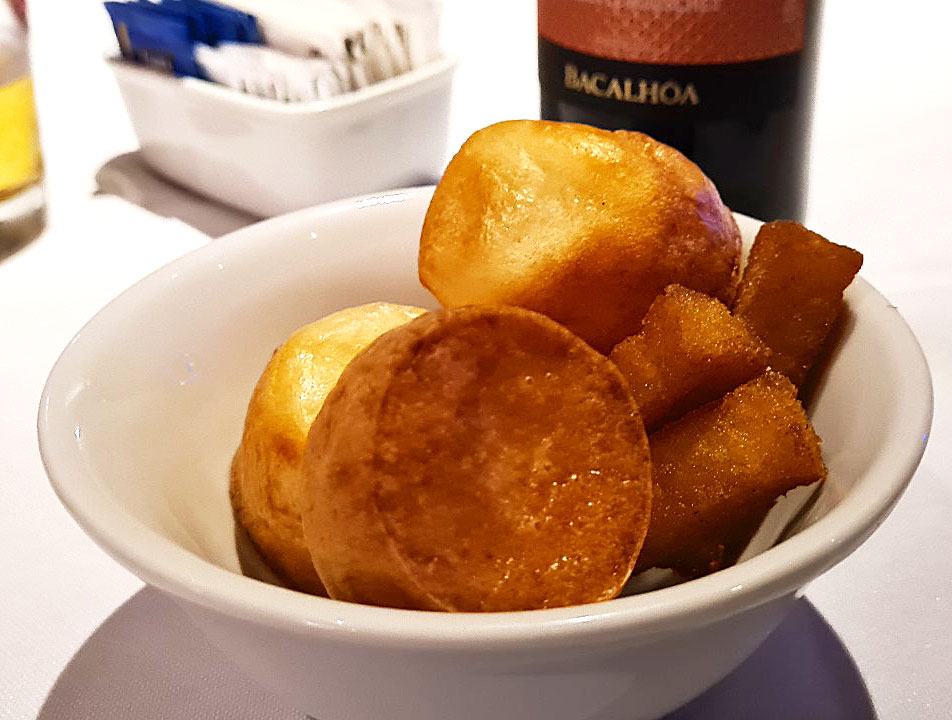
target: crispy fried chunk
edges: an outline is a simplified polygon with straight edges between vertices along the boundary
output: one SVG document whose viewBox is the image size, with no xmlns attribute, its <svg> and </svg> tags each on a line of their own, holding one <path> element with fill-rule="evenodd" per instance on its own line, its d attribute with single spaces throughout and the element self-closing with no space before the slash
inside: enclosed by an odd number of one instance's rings
<svg viewBox="0 0 952 720">
<path fill-rule="evenodd" d="M 717 399 L 743 383 L 761 374 L 768 366 L 769 352 L 765 345 L 731 314 L 721 302 L 704 294 L 672 284 L 650 306 L 640 333 L 625 340 L 614 348 L 610 356 L 626 378 L 639 405 L 645 425 L 649 432 L 701 405 Z"/>
<path fill-rule="evenodd" d="M 705 406 L 667 425 L 650 436 L 654 478 L 654 492 L 651 522 L 636 572 L 654 567 L 671 568 L 690 579 L 733 564 L 777 498 L 791 489 L 826 478 L 819 440 L 798 400 L 796 387 L 782 374 L 770 371 L 738 388 L 718 402 Z"/>
<path fill-rule="evenodd" d="M 758 233 L 750 253 L 733 310 L 767 345 L 773 353 L 772 366 L 785 374 L 798 386 L 802 384 L 830 332 L 842 306 L 842 294 L 862 265 L 862 256 L 858 251 L 834 243 L 794 222 L 780 221 L 764 224 Z"/>
</svg>

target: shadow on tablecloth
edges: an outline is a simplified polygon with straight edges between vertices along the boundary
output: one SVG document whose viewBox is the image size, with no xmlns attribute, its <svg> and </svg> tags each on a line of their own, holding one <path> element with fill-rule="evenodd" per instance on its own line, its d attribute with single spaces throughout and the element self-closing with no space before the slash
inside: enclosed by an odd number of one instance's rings
<svg viewBox="0 0 952 720">
<path fill-rule="evenodd" d="M 283 702 L 240 673 L 195 628 L 186 614 L 172 601 L 158 591 L 147 587 L 137 593 L 113 613 L 86 641 L 60 675 L 38 714 L 38 720 L 202 720 L 239 718 L 243 720 L 305 720 L 306 716 L 291 709 Z"/>
<path fill-rule="evenodd" d="M 174 217 L 210 236 L 216 238 L 262 219 L 239 210 L 200 196 L 161 177 L 151 170 L 136 151 L 114 157 L 104 164 L 96 174 L 97 194 L 115 195 L 163 217 Z"/>
<path fill-rule="evenodd" d="M 794 605 L 790 614 L 766 641 L 734 672 L 702 696 L 664 719 L 672 720 L 875 720 L 877 716 L 863 680 L 847 649 L 817 610 L 804 598 Z"/>
<path fill-rule="evenodd" d="M 212 718 L 241 718 L 245 720 L 304 720 L 304 716 L 244 676 L 198 633 L 182 610 L 156 590 L 145 588 L 132 597 L 100 626 L 74 656 L 56 682 L 39 713 L 38 720 L 75 720 L 82 717 L 103 720 L 208 720 Z M 665 720 L 802 720 L 875 720 L 876 716 L 863 681 L 846 648 L 812 605 L 801 599 L 784 622 L 751 657 L 724 681 Z"/>
</svg>

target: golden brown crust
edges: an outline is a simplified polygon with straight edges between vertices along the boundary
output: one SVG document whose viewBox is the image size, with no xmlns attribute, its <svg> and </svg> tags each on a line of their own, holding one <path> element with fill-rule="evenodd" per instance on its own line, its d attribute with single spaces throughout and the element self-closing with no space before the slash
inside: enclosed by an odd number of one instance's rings
<svg viewBox="0 0 952 720">
<path fill-rule="evenodd" d="M 331 597 L 365 603 L 436 610 L 511 610 L 559 606 L 606 599 L 617 594 L 628 577 L 646 531 L 650 507 L 650 464 L 643 426 L 625 382 L 612 364 L 562 327 L 535 313 L 515 308 L 469 307 L 422 317 L 381 337 L 347 367 L 311 428 L 304 462 L 305 493 L 302 499 L 305 538 Z"/>
<path fill-rule="evenodd" d="M 304 539 L 298 502 L 300 487 L 300 465 L 308 430 L 324 399 L 351 358 L 382 333 L 421 314 L 423 309 L 382 303 L 375 303 L 340 311 L 296 331 L 276 350 L 257 383 L 249 403 L 242 439 L 231 466 L 230 498 L 236 517 L 268 566 L 291 587 L 310 593 L 323 594 L 323 587 L 314 568 Z"/>
<path fill-rule="evenodd" d="M 699 406 L 717 399 L 738 386 L 762 374 L 769 364 L 769 349 L 718 300 L 678 285 L 671 285 L 653 302 L 644 318 L 641 332 L 622 341 L 611 352 L 610 359 L 618 366 L 631 388 L 649 432 Z"/>
<path fill-rule="evenodd" d="M 690 579 L 733 564 L 777 498 L 797 486 L 810 484 L 826 477 L 819 439 L 797 399 L 797 388 L 781 373 L 770 371 L 736 389 L 721 400 L 694 411 L 650 435 L 655 490 L 650 528 L 636 570 L 641 571 L 654 567 L 671 568 Z"/>
<path fill-rule="evenodd" d="M 785 374 L 798 386 L 803 383 L 841 311 L 843 292 L 861 267 L 863 258 L 858 251 L 832 242 L 794 222 L 778 221 L 764 224 L 758 232 L 746 265 L 733 312 L 773 350 L 772 367 Z"/>
<path fill-rule="evenodd" d="M 447 308 L 476 303 L 517 305 L 545 313 L 606 354 L 618 341 L 638 331 L 640 320 L 653 298 L 668 284 L 678 283 L 731 303 L 739 276 L 740 232 L 712 183 L 684 155 L 639 133 L 606 131 L 582 125 L 536 121 L 512 121 L 495 124 L 474 134 L 452 159 L 430 203 L 421 237 L 419 265 L 420 279 Z"/>
<path fill-rule="evenodd" d="M 236 455 L 232 462 L 229 496 L 236 520 L 241 526 L 269 569 L 289 587 L 313 594 L 324 595 L 324 588 L 317 575 L 303 542 L 303 534 L 300 529 L 300 516 L 296 509 L 277 499 L 293 492 L 287 472 L 272 470 L 266 485 L 256 479 L 265 476 L 268 461 L 260 458 L 248 461 L 248 454 Z"/>
</svg>

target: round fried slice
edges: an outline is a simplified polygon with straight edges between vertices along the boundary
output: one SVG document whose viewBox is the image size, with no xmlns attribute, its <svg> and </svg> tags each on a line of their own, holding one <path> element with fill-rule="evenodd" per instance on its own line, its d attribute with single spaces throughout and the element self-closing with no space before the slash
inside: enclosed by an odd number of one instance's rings
<svg viewBox="0 0 952 720">
<path fill-rule="evenodd" d="M 650 461 L 644 426 L 626 383 L 612 363 L 566 329 L 542 315 L 522 309 L 484 306 L 427 314 L 378 338 L 345 369 L 310 430 L 303 467 L 304 489 L 301 499 L 305 538 L 321 578 L 332 598 L 379 605 L 433 610 L 500 611 L 563 606 L 607 599 L 618 594 L 630 573 L 648 528 L 651 492 Z"/>
<path fill-rule="evenodd" d="M 374 303 L 336 312 L 295 332 L 274 353 L 259 380 L 250 400 L 241 442 L 232 463 L 230 495 L 236 516 L 269 567 L 290 586 L 308 592 L 323 593 L 323 587 L 315 571 L 304 541 L 297 496 L 300 491 L 300 463 L 310 425 L 339 376 L 350 360 L 381 334 L 423 313 L 423 309 L 385 303 Z"/>
<path fill-rule="evenodd" d="M 512 304 L 535 310 L 552 317 L 604 353 L 640 329 L 640 321 L 653 299 L 669 284 L 676 283 L 731 303 L 738 282 L 741 245 L 739 228 L 714 187 L 697 166 L 675 150 L 640 133 L 603 130 L 584 125 L 526 120 L 502 122 L 482 129 L 469 138 L 449 164 L 433 196 L 424 222 L 419 253 L 419 277 L 445 308 L 473 304 Z"/>
</svg>

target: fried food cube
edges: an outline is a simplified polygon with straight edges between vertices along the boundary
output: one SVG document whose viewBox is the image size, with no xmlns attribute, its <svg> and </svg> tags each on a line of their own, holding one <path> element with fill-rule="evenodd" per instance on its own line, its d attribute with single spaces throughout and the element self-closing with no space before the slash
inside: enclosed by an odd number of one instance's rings
<svg viewBox="0 0 952 720">
<path fill-rule="evenodd" d="M 616 343 L 638 331 L 641 318 L 656 295 L 667 285 L 675 282 L 732 303 L 739 275 L 741 240 L 735 220 L 701 170 L 680 153 L 638 132 L 612 132 L 578 124 L 522 120 L 502 122 L 482 129 L 469 138 L 449 164 L 433 196 L 425 218 L 419 249 L 419 278 L 446 309 L 472 304 L 515 305 L 538 311 L 560 322 L 601 352 L 607 354 Z"/>
<path fill-rule="evenodd" d="M 738 386 L 762 374 L 768 366 L 770 354 L 766 346 L 740 321 L 732 316 L 723 303 L 702 293 L 676 285 L 670 285 L 654 300 L 643 320 L 641 332 L 624 340 L 615 347 L 609 356 L 625 377 L 639 406 L 648 432 L 706 403 L 717 399 Z"/>
<path fill-rule="evenodd" d="M 302 591 L 321 594 L 323 590 L 304 540 L 298 497 L 300 490 L 300 464 L 310 426 L 340 374 L 353 357 L 381 334 L 423 313 L 424 309 L 387 303 L 373 303 L 339 311 L 297 330 L 273 354 L 257 383 L 249 403 L 241 440 L 231 466 L 230 497 L 235 516 L 269 568 L 288 585 Z"/>
<path fill-rule="evenodd" d="M 797 398 L 797 388 L 783 375 L 769 369 L 765 374 L 737 388 L 719 402 L 704 406 L 665 426 L 649 436 L 653 466 L 654 491 L 650 527 L 635 572 L 655 567 L 673 569 L 689 579 L 721 569 L 735 562 L 778 497 L 796 487 L 825 479 L 826 471 L 821 454 L 820 441 Z"/>
<path fill-rule="evenodd" d="M 563 606 L 616 597 L 630 574 L 650 519 L 651 465 L 643 423 L 623 378 L 609 360 L 549 318 L 520 308 L 482 306 L 428 314 L 382 336 L 345 369 L 312 426 L 305 455 L 302 512 L 305 536 L 318 571 L 332 598 L 378 605 L 444 611 L 501 611 Z"/>
<path fill-rule="evenodd" d="M 798 386 L 802 384 L 828 336 L 843 305 L 842 294 L 862 265 L 863 257 L 858 251 L 832 242 L 794 222 L 778 221 L 764 224 L 758 233 L 749 255 L 733 310 L 767 345 L 773 353 L 772 367 L 784 373 Z"/>
</svg>

